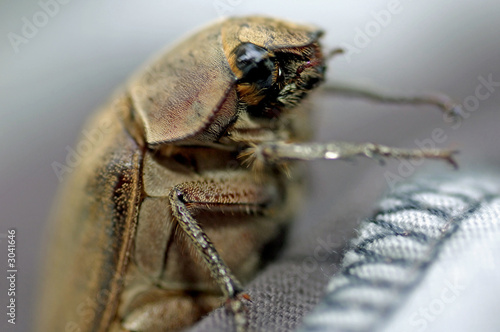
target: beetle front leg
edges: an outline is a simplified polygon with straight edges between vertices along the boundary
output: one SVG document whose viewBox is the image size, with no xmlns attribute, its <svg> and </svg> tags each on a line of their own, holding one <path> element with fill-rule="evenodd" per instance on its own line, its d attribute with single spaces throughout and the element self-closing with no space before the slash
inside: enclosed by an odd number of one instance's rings
<svg viewBox="0 0 500 332">
<path fill-rule="evenodd" d="M 369 87 L 357 86 L 339 83 L 335 84 L 331 83 L 323 87 L 328 92 L 353 97 L 364 98 L 384 103 L 419 105 L 431 105 L 437 107 L 443 111 L 443 113 L 453 119 L 455 119 L 463 113 L 461 105 L 446 95 L 441 93 L 421 94 L 408 95 L 404 96 L 390 95 L 384 92 Z"/>
<path fill-rule="evenodd" d="M 427 159 L 441 159 L 451 164 L 454 168 L 458 167 L 456 162 L 452 156 L 458 151 L 451 150 L 433 149 L 404 149 L 369 143 L 329 142 L 331 143 L 304 143 L 298 144 L 279 142 L 264 142 L 249 149 L 241 155 L 248 158 L 249 163 L 253 162 L 256 167 L 260 167 L 264 164 L 276 164 L 283 162 L 294 160 L 315 160 L 324 159 L 328 160 L 343 159 L 348 159 L 357 156 L 362 156 L 370 158 L 391 158 L 414 159 L 424 158 Z"/>
</svg>

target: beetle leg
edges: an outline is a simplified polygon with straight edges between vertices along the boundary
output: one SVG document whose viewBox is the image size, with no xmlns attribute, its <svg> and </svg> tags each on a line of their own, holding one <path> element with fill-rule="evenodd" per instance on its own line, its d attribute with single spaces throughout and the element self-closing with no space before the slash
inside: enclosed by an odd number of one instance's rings
<svg viewBox="0 0 500 332">
<path fill-rule="evenodd" d="M 386 158 L 417 159 L 421 158 L 430 159 L 441 159 L 451 164 L 454 168 L 458 167 L 453 155 L 458 152 L 455 150 L 433 149 L 404 149 L 369 143 L 329 142 L 331 143 L 303 143 L 299 144 L 279 142 L 267 142 L 254 146 L 241 155 L 247 157 L 249 162 L 253 162 L 255 167 L 259 167 L 266 163 L 275 164 L 292 160 L 316 160 L 325 159 L 329 160 L 340 159 L 348 159 L 357 156 L 362 156 L 370 158 Z"/>
<path fill-rule="evenodd" d="M 403 96 L 389 95 L 381 91 L 377 91 L 376 89 L 367 87 L 350 85 L 339 83 L 329 83 L 322 88 L 329 92 L 354 97 L 360 97 L 384 103 L 419 105 L 430 105 L 435 106 L 442 110 L 444 114 L 452 119 L 457 119 L 463 113 L 461 104 L 458 103 L 446 95 L 441 93 L 437 93 Z"/>
<path fill-rule="evenodd" d="M 170 196 L 170 203 L 172 207 L 173 214 L 180 226 L 196 248 L 207 265 L 213 277 L 220 286 L 227 300 L 228 298 L 226 307 L 232 312 L 235 318 L 235 323 L 237 327 L 237 331 L 244 331 L 247 324 L 245 309 L 243 304 L 238 296 L 241 292 L 243 288 L 241 284 L 233 274 L 215 248 L 213 244 L 189 211 L 184 198 L 184 192 L 176 187 L 173 190 Z"/>
<path fill-rule="evenodd" d="M 173 214 L 180 226 L 196 248 L 206 263 L 213 277 L 220 285 L 223 292 L 226 297 L 231 298 L 235 297 L 242 289 L 241 284 L 232 273 L 215 248 L 213 244 L 194 218 L 193 218 L 186 205 L 184 198 L 184 192 L 178 188 L 174 188 L 170 196 L 170 201 L 172 208 Z"/>
<path fill-rule="evenodd" d="M 273 201 L 277 194 L 273 184 L 266 185 L 248 180 L 235 178 L 231 181 L 217 180 L 206 182 L 190 182 L 177 185 L 170 191 L 169 199 L 173 215 L 179 225 L 196 249 L 209 269 L 212 276 L 219 285 L 227 299 L 226 308 L 232 312 L 235 318 L 235 323 L 238 331 L 243 331 L 247 323 L 246 310 L 242 300 L 249 300 L 249 295 L 241 293 L 243 289 L 241 284 L 231 271 L 216 249 L 210 239 L 192 214 L 193 209 L 209 210 L 211 205 L 219 207 L 224 211 L 247 214 L 260 211 Z"/>
</svg>

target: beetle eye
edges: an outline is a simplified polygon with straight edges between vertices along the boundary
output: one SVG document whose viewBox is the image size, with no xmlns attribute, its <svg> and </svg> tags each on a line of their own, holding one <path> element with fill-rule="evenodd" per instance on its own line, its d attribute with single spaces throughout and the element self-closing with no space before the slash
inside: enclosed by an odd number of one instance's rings
<svg viewBox="0 0 500 332">
<path fill-rule="evenodd" d="M 275 64 L 273 60 L 269 55 L 269 53 L 266 49 L 250 43 L 243 43 L 235 51 L 237 68 L 242 71 L 242 76 L 239 81 L 242 82 L 256 84 L 261 89 L 266 89 L 271 87 L 273 83 L 273 73 L 275 70 Z"/>
</svg>

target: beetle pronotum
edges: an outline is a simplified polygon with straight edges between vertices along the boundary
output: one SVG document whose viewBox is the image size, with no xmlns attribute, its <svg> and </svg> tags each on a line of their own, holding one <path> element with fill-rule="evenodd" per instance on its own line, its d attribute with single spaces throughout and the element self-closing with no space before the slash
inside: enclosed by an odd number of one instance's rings
<svg viewBox="0 0 500 332">
<path fill-rule="evenodd" d="M 309 112 L 300 101 L 324 79 L 325 59 L 319 41 L 322 32 L 316 28 L 264 17 L 242 17 L 220 21 L 185 39 L 135 75 L 124 90 L 107 106 L 95 114 L 88 128 L 107 127 L 105 138 L 73 173 L 69 179 L 57 212 L 41 302 L 39 331 L 170 331 L 188 326 L 229 299 L 230 308 L 241 318 L 242 285 L 255 275 L 267 244 L 277 238 L 293 215 L 300 196 L 303 176 L 294 160 L 340 159 L 358 155 L 371 157 L 435 158 L 453 161 L 451 150 L 403 150 L 373 144 L 327 143 L 306 143 L 310 137 Z"/>
</svg>

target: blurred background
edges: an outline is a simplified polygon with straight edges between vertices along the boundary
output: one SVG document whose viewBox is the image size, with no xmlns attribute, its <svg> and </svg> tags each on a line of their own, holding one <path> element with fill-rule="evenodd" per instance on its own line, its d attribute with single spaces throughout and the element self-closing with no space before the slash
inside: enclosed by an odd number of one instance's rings
<svg viewBox="0 0 500 332">
<path fill-rule="evenodd" d="M 326 48 L 344 47 L 348 53 L 334 58 L 329 65 L 328 80 L 369 84 L 386 88 L 393 93 L 441 91 L 468 105 L 465 120 L 454 126 L 444 121 L 439 111 L 431 107 L 384 105 L 346 98 L 318 94 L 314 96 L 317 140 L 371 141 L 401 147 L 418 148 L 417 142 L 428 142 L 434 130 L 442 130 L 446 137 L 436 146 L 459 148 L 461 152 L 458 159 L 462 169 L 497 166 L 500 158 L 500 82 L 500 73 L 499 2 L 407 0 L 335 1 L 258 1 L 254 0 L 166 1 L 153 0 L 146 2 L 123 0 L 92 1 L 48 0 L 3 1 L 0 6 L 0 264 L 6 275 L 7 247 L 5 235 L 10 228 L 17 228 L 17 318 L 15 327 L 7 323 L 4 311 L 8 300 L 6 278 L 0 277 L 0 331 L 29 331 L 32 318 L 37 272 L 42 265 L 40 254 L 44 228 L 55 193 L 60 183 L 52 167 L 53 162 L 65 163 L 67 148 L 75 145 L 85 119 L 121 85 L 133 71 L 154 53 L 193 30 L 223 16 L 261 14 L 314 24 L 326 30 L 323 42 Z M 404 178 L 418 171 L 420 166 L 406 172 L 396 160 L 383 167 L 367 159 L 354 162 L 311 162 L 312 185 L 305 210 L 291 236 L 296 239 L 319 231 L 313 224 L 330 219 L 339 223 L 339 229 L 347 238 L 358 221 L 370 213 L 376 200 L 391 186 L 387 179 L 392 173 Z M 431 162 L 426 165 L 451 171 L 448 166 Z"/>
</svg>

